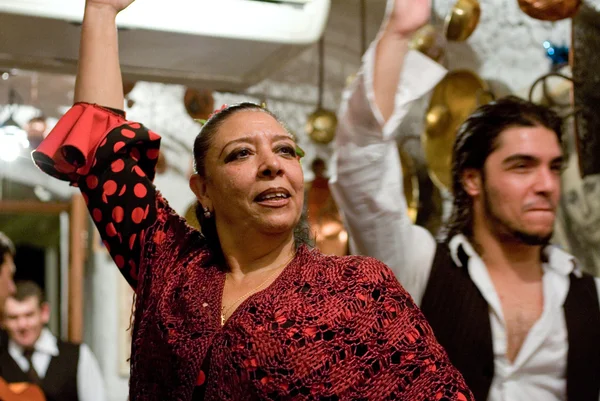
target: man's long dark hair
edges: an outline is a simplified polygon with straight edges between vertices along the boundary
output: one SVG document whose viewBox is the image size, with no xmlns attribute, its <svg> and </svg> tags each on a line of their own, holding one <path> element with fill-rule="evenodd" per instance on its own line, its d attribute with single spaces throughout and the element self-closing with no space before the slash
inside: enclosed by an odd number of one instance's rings
<svg viewBox="0 0 600 401">
<path fill-rule="evenodd" d="M 552 110 L 544 106 L 538 105 L 514 96 L 509 96 L 491 103 L 481 106 L 460 126 L 454 143 L 452 163 L 452 179 L 453 205 L 451 214 L 442 233 L 442 240 L 449 241 L 454 235 L 463 234 L 469 238 L 473 236 L 473 211 L 472 198 L 464 189 L 462 177 L 466 169 L 475 169 L 480 171 L 483 177 L 483 168 L 488 156 L 498 147 L 498 138 L 502 132 L 513 127 L 529 127 L 542 126 L 556 133 L 559 143 L 562 143 L 562 119 Z"/>
</svg>

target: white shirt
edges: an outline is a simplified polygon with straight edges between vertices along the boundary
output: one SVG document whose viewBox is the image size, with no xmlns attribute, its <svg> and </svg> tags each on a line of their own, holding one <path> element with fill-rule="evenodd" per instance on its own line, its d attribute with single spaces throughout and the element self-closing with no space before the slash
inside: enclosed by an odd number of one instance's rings
<svg viewBox="0 0 600 401">
<path fill-rule="evenodd" d="M 77 377 L 77 385 L 78 397 L 80 401 L 106 401 L 106 394 L 102 375 L 97 361 L 90 349 L 86 344 L 80 344 Z M 45 376 L 52 357 L 59 355 L 56 337 L 45 327 L 34 347 L 34 352 L 32 356 L 32 362 L 39 377 L 43 379 Z M 23 348 L 11 340 L 9 340 L 8 349 L 10 355 L 21 369 L 26 373 L 29 369 L 29 363 L 23 355 Z"/>
<path fill-rule="evenodd" d="M 373 79 L 376 39 L 363 58 L 363 68 L 354 83 L 345 91 L 339 113 L 335 152 L 330 183 L 332 193 L 341 211 L 350 235 L 352 252 L 374 257 L 387 264 L 417 303 L 421 302 L 430 274 L 436 246 L 433 236 L 424 228 L 413 225 L 406 211 L 400 160 L 394 135 L 413 101 L 428 93 L 444 77 L 446 70 L 418 52 L 412 51 L 407 54 L 396 95 L 393 116 L 385 123 L 374 100 Z M 514 362 L 506 359 L 507 333 L 499 298 L 484 263 L 464 237 L 459 235 L 450 240 L 451 253 L 456 262 L 456 251 L 460 245 L 470 257 L 467 268 L 471 278 L 489 304 L 495 367 L 495 374 L 487 401 L 566 401 L 566 388 L 567 332 L 563 306 L 569 287 L 569 274 L 575 270 L 579 274 L 572 256 L 552 246 L 545 250 L 549 262 L 544 265 L 543 285 L 544 302 L 542 315 L 529 332 Z M 596 286 L 600 291 L 600 280 L 596 279 Z"/>
</svg>

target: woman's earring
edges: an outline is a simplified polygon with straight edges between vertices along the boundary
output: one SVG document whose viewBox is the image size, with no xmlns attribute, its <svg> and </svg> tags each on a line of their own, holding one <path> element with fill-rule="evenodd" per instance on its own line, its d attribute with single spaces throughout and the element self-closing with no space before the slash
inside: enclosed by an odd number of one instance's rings
<svg viewBox="0 0 600 401">
<path fill-rule="evenodd" d="M 211 218 L 211 213 L 207 207 L 205 207 L 203 208 L 204 212 L 204 217 L 207 219 Z"/>
</svg>

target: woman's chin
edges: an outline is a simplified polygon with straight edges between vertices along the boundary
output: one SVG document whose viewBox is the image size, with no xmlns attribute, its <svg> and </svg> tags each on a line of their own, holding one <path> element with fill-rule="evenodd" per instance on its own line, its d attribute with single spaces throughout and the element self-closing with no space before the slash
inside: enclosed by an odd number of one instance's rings
<svg viewBox="0 0 600 401">
<path fill-rule="evenodd" d="M 293 234 L 294 229 L 297 223 L 297 220 L 288 218 L 287 219 L 279 218 L 273 218 L 269 219 L 266 219 L 260 222 L 257 226 L 258 231 L 267 235 L 280 235 Z"/>
</svg>

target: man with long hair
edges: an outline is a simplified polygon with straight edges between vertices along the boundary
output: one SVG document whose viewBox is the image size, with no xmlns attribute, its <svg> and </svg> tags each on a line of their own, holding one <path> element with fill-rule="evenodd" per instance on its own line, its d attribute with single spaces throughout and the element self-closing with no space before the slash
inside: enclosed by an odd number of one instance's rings
<svg viewBox="0 0 600 401">
<path fill-rule="evenodd" d="M 505 401 L 536 400 L 552 401 L 598 400 L 600 392 L 600 330 L 599 280 L 583 273 L 573 257 L 550 244 L 560 192 L 560 175 L 564 161 L 561 145 L 561 120 L 550 109 L 513 97 L 500 100 L 477 109 L 459 129 L 453 149 L 453 209 L 442 239 L 438 241 L 426 230 L 412 224 L 407 214 L 402 185 L 401 165 L 394 134 L 413 100 L 425 95 L 444 75 L 443 68 L 424 56 L 408 49 L 409 37 L 386 24 L 363 59 L 362 71 L 346 92 L 339 113 L 332 191 L 348 228 L 354 252 L 376 257 L 388 265 L 421 308 L 452 362 L 461 372 L 477 400 Z M 389 0 L 387 13 L 429 14 L 430 5 L 428 0 Z"/>
</svg>

